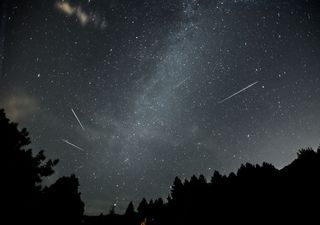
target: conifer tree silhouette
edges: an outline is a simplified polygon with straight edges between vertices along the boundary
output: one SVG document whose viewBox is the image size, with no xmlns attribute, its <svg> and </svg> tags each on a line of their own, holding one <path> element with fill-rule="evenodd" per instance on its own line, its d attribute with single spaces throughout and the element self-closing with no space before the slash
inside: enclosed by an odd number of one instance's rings
<svg viewBox="0 0 320 225">
<path fill-rule="evenodd" d="M 44 178 L 49 176 L 54 173 L 53 167 L 59 162 L 56 160 L 46 159 L 43 149 L 34 155 L 31 149 L 26 147 L 31 143 L 27 130 L 24 128 L 20 130 L 17 123 L 12 122 L 7 118 L 3 109 L 0 109 L 0 144 L 2 157 L 0 162 L 1 170 L 1 187 L 2 195 L 1 202 L 4 207 L 1 218 L 8 224 L 59 224 L 66 222 L 69 224 L 79 224 L 82 219 L 84 209 L 84 205 L 81 199 L 78 190 L 79 183 L 77 178 L 73 174 L 69 177 L 62 177 L 49 187 L 43 187 L 42 182 Z"/>
<path fill-rule="evenodd" d="M 2 183 L 3 193 L 2 204 L 6 206 L 4 215 L 12 220 L 19 220 L 24 217 L 24 221 L 32 220 L 33 221 L 40 216 L 37 214 L 40 206 L 41 190 L 42 188 L 41 183 L 44 178 L 54 173 L 53 168 L 58 162 L 58 160 L 46 160 L 43 149 L 34 156 L 31 149 L 26 148 L 30 143 L 29 134 L 25 128 L 19 130 L 17 123 L 12 122 L 7 118 L 3 109 L 0 109 L 0 135 L 1 141 L 0 143 L 2 156 L 0 166 L 1 164 L 2 177 L 1 175 Z M 16 214 L 22 215 L 22 217 L 13 216 Z"/>
<path fill-rule="evenodd" d="M 134 215 L 135 211 L 134 210 L 134 206 L 132 201 L 131 201 L 128 206 L 125 212 L 125 213 L 126 216 L 130 216 Z"/>
</svg>

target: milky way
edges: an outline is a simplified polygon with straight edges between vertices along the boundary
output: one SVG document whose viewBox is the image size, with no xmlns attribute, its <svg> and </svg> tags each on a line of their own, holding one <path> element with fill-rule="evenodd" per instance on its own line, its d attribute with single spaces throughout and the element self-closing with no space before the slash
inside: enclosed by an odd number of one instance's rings
<svg viewBox="0 0 320 225">
<path fill-rule="evenodd" d="M 320 143 L 320 63 L 320 9 L 318 1 L 210 0 L 131 0 L 87 1 L 73 0 L 23 1 L 9 0 L 1 2 L 1 56 L 0 107 L 4 107 L 9 117 L 30 131 L 34 152 L 44 148 L 48 157 L 61 159 L 55 169 L 56 173 L 46 183 L 52 183 L 58 177 L 75 173 L 79 178 L 82 197 L 86 204 L 86 214 L 108 213 L 111 205 L 116 204 L 116 212 L 122 212 L 132 199 L 136 205 L 142 197 L 150 198 L 167 197 L 174 177 L 187 178 L 194 174 L 204 174 L 209 180 L 215 169 L 225 174 L 234 171 L 244 162 L 259 163 L 267 161 L 280 168 L 293 159 L 297 150 L 303 147 L 317 147 Z"/>
</svg>

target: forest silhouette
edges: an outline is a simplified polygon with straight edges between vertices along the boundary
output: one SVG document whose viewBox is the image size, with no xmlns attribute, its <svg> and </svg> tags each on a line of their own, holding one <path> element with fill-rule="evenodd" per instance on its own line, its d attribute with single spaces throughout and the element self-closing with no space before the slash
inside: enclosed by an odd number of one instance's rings
<svg viewBox="0 0 320 225">
<path fill-rule="evenodd" d="M 299 150 L 296 158 L 293 162 L 281 169 L 276 168 L 270 164 L 254 165 L 247 163 L 241 166 L 235 174 L 223 175 L 216 170 L 209 181 L 202 175 L 183 180 L 178 177 L 175 178 L 167 199 L 163 200 L 162 198 L 147 200 L 143 198 L 135 210 L 134 202 L 130 202 L 124 215 L 116 214 L 113 207 L 108 215 L 92 216 L 84 216 L 84 204 L 81 199 L 78 178 L 73 174 L 68 177 L 62 177 L 50 186 L 43 186 L 43 179 L 55 173 L 53 167 L 58 164 L 58 160 L 46 159 L 43 149 L 33 156 L 32 150 L 27 148 L 30 143 L 29 135 L 26 129 L 18 130 L 18 124 L 8 120 L 3 109 L 0 112 L 1 162 L 2 180 L 1 185 L 2 189 L 2 209 L 1 224 L 47 224 L 130 225 L 225 224 L 234 223 L 244 224 L 284 223 L 304 221 L 303 224 L 310 224 L 306 221 L 319 221 L 320 187 L 320 147 L 315 151 L 310 148 Z"/>
</svg>

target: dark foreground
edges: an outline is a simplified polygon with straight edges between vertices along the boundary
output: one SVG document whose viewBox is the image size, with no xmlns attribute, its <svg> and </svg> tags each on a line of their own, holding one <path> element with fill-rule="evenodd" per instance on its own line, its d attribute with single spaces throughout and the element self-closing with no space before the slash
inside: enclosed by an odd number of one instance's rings
<svg viewBox="0 0 320 225">
<path fill-rule="evenodd" d="M 131 202 L 124 215 L 115 214 L 111 209 L 110 215 L 92 216 L 84 216 L 84 204 L 81 199 L 81 195 L 78 189 L 79 185 L 78 178 L 73 175 L 59 178 L 56 182 L 48 187 L 42 184 L 43 179 L 54 173 L 53 167 L 57 164 L 58 160 L 47 160 L 42 150 L 36 156 L 27 147 L 30 143 L 30 138 L 26 129 L 19 130 L 16 123 L 10 122 L 3 110 L 0 110 L 0 144 L 2 156 L 1 161 L 1 201 L 2 205 L 1 216 L 1 224 L 61 224 L 76 225 L 80 224 L 91 225 L 147 225 L 222 224 L 278 224 L 282 223 L 287 224 L 293 222 L 300 224 L 319 224 L 320 200 L 320 147 L 315 151 L 311 149 L 300 150 L 295 160 L 287 166 L 279 170 L 270 164 L 254 165 L 248 163 L 240 167 L 236 173 L 232 173 L 227 176 L 216 171 L 208 182 L 204 176 L 193 176 L 188 180 L 181 180 L 176 176 L 167 200 L 160 199 L 150 200 L 142 199 L 136 210 Z"/>
</svg>

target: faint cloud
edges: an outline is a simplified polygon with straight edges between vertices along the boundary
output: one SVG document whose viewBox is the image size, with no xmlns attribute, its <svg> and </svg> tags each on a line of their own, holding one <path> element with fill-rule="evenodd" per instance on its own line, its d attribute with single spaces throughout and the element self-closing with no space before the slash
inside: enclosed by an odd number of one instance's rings
<svg viewBox="0 0 320 225">
<path fill-rule="evenodd" d="M 90 16 L 85 12 L 82 10 L 81 6 L 72 6 L 69 2 L 65 1 L 59 1 L 58 3 L 57 1 L 55 5 L 58 10 L 68 16 L 70 16 L 75 15 L 78 19 L 83 27 L 84 26 L 89 22 L 89 20 Z"/>
<path fill-rule="evenodd" d="M 12 94 L 6 97 L 2 100 L 0 102 L 0 108 L 4 108 L 7 115 L 10 119 L 14 121 L 18 121 L 27 117 L 31 115 L 40 109 L 37 100 L 33 97 L 24 93 L 20 93 L 18 94 Z"/>
<path fill-rule="evenodd" d="M 76 9 L 76 8 L 71 6 L 68 2 L 56 2 L 56 8 L 60 11 L 64 13 L 69 16 L 73 15 L 75 13 Z"/>
<path fill-rule="evenodd" d="M 82 11 L 81 7 L 78 7 L 76 11 L 76 15 L 82 25 L 85 26 L 89 21 L 89 15 L 88 15 L 83 11 Z"/>
<path fill-rule="evenodd" d="M 84 10 L 83 10 L 81 5 L 72 5 L 67 1 L 57 1 L 55 4 L 56 9 L 64 14 L 68 16 L 75 16 L 78 20 L 82 26 L 86 26 L 89 22 L 93 24 L 95 28 L 105 29 L 107 25 L 105 18 L 104 18 L 100 16 L 96 13 L 89 13 Z"/>
</svg>

